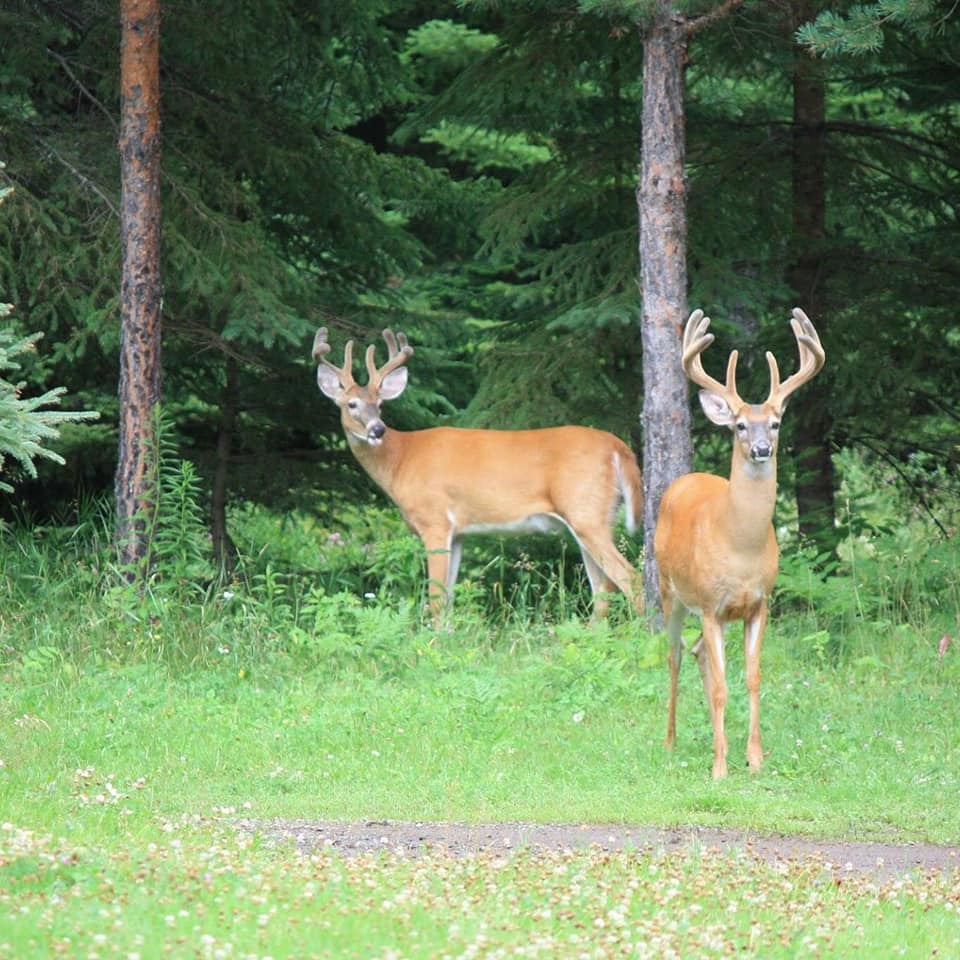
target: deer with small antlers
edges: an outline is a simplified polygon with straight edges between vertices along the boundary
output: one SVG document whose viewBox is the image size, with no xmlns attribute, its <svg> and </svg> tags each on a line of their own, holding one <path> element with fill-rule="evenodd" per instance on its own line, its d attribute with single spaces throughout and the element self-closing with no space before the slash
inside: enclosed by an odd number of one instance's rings
<svg viewBox="0 0 960 960">
<path fill-rule="evenodd" d="M 404 432 L 387 427 L 381 418 L 381 403 L 398 397 L 406 387 L 408 374 L 405 364 L 413 352 L 404 335 L 383 330 L 389 358 L 381 368 L 376 366 L 374 344 L 366 351 L 367 385 L 359 385 L 352 376 L 353 340 L 346 343 L 343 366 L 337 367 L 326 358 L 331 349 L 326 328 L 319 328 L 313 346 L 319 389 L 340 408 L 342 426 L 353 454 L 369 475 L 399 507 L 403 517 L 426 547 L 431 616 L 438 627 L 451 600 L 466 534 L 536 532 L 566 527 L 578 542 L 593 596 L 594 616 L 604 616 L 609 604 L 608 595 L 619 588 L 637 610 L 642 610 L 642 596 L 632 567 L 614 545 L 611 529 L 620 502 L 625 503 L 627 528 L 631 531 L 642 522 L 642 483 L 634 452 L 621 440 L 608 432 L 581 426 L 509 431 L 442 427 Z"/>
<path fill-rule="evenodd" d="M 689 380 L 703 388 L 698 395 L 705 414 L 714 423 L 733 431 L 732 461 L 729 479 L 702 473 L 686 474 L 670 484 L 661 501 L 654 541 L 663 613 L 668 632 L 670 682 L 666 747 L 671 749 L 675 743 L 678 678 L 683 651 L 682 628 L 687 611 L 701 615 L 703 632 L 691 650 L 698 662 L 712 723 L 714 744 L 713 777 L 717 779 L 727 776 L 727 742 L 724 723 L 726 692 L 724 630 L 729 621 L 744 620 L 746 682 L 749 699 L 749 730 L 746 755 L 751 771 L 761 768 L 762 752 L 759 725 L 760 654 L 768 613 L 768 600 L 778 572 L 779 550 L 772 521 L 777 489 L 777 453 L 780 424 L 789 396 L 821 371 L 826 357 L 815 327 L 801 309 L 793 309 L 790 323 L 799 348 L 799 370 L 781 383 L 776 358 L 767 351 L 771 385 L 767 400 L 758 405 L 744 403 L 736 389 L 737 350 L 729 355 L 725 385 L 706 374 L 700 356 L 715 338 L 709 331 L 710 319 L 699 309 L 690 315 L 683 334 L 682 365 Z"/>
</svg>

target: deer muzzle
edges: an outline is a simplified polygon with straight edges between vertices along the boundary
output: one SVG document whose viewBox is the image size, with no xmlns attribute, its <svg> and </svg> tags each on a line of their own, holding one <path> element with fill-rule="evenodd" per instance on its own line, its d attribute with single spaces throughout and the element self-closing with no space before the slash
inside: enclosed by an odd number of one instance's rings
<svg viewBox="0 0 960 960">
<path fill-rule="evenodd" d="M 773 455 L 773 446 L 765 441 L 761 441 L 751 445 L 750 452 L 750 458 L 753 462 L 762 463 L 771 459 Z"/>
</svg>

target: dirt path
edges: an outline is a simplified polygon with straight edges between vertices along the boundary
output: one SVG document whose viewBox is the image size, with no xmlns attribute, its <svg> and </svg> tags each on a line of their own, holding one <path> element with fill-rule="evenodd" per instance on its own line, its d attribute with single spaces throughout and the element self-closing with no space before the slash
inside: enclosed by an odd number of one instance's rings
<svg viewBox="0 0 960 960">
<path fill-rule="evenodd" d="M 637 826 L 582 824 L 531 824 L 527 823 L 473 824 L 399 821 L 371 821 L 249 820 L 239 821 L 240 829 L 278 840 L 291 840 L 305 851 L 332 849 L 344 855 L 382 851 L 414 856 L 426 851 L 445 852 L 453 856 L 509 853 L 520 850 L 540 850 L 593 849 L 603 851 L 634 849 L 656 852 L 691 850 L 748 853 L 771 863 L 817 859 L 838 875 L 874 876 L 878 881 L 915 870 L 956 872 L 960 881 L 960 846 L 824 841 L 792 836 L 761 836 L 742 831 L 697 827 L 660 828 Z"/>
</svg>

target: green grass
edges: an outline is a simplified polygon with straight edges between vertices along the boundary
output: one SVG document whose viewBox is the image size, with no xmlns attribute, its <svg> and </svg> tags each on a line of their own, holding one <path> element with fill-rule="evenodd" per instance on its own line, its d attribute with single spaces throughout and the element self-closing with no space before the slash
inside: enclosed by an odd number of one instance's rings
<svg viewBox="0 0 960 960">
<path fill-rule="evenodd" d="M 450 858 L 431 853 L 414 859 L 369 854 L 347 859 L 320 853 L 309 856 L 265 845 L 228 829 L 178 822 L 154 838 L 98 850 L 5 828 L 0 834 L 0 900 L 0 956 L 181 957 L 492 957 L 496 956 L 615 957 L 843 956 L 867 949 L 879 956 L 951 956 L 960 949 L 956 884 L 941 876 L 906 878 L 878 885 L 855 879 L 837 882 L 814 863 L 770 866 L 745 855 L 733 857 L 703 853 L 597 852 Z"/>
<path fill-rule="evenodd" d="M 667 676 L 664 638 L 623 615 L 593 626 L 576 617 L 585 600 L 576 581 L 543 592 L 540 564 L 473 559 L 450 630 L 434 633 L 418 614 L 420 557 L 394 528 L 380 552 L 295 520 L 276 526 L 256 511 L 252 522 L 270 548 L 244 564 L 228 588 L 203 585 L 192 574 L 203 543 L 180 540 L 142 598 L 117 584 L 93 537 L 57 530 L 9 531 L 0 568 L 0 956 L 166 957 L 727 956 L 949 955 L 960 953 L 960 875 L 903 877 L 882 883 L 851 877 L 838 882 L 817 863 L 776 864 L 708 851 L 485 855 L 466 858 L 308 855 L 235 831 L 237 818 L 411 819 L 706 825 L 827 838 L 955 843 L 960 834 L 960 643 L 941 645 L 958 630 L 958 562 L 953 544 L 908 537 L 850 545 L 846 567 L 823 581 L 796 550 L 785 554 L 780 600 L 765 640 L 761 719 L 766 757 L 763 771 L 752 776 L 743 763 L 747 715 L 741 639 L 733 629 L 728 640 L 730 777 L 711 781 L 712 740 L 698 672 L 689 660 L 682 671 L 677 749 L 663 751 Z M 483 571 L 514 579 L 501 591 Z"/>
<path fill-rule="evenodd" d="M 956 797 L 960 758 L 956 668 L 923 639 L 881 667 L 798 663 L 796 643 L 781 624 L 769 637 L 763 712 L 767 761 L 759 776 L 733 764 L 730 778 L 714 784 L 709 777 L 711 741 L 698 677 L 691 663 L 683 673 L 681 737 L 673 757 L 662 750 L 665 673 L 660 642 L 626 623 L 612 629 L 563 624 L 538 649 L 462 646 L 456 634 L 441 635 L 416 652 L 422 634 L 408 634 L 412 651 L 362 666 L 299 670 L 289 658 L 240 667 L 232 650 L 220 665 L 173 670 L 165 663 L 84 663 L 29 656 L 8 667 L 0 701 L 0 820 L 0 955 L 130 957 L 400 957 L 528 955 L 721 957 L 733 952 L 755 957 L 844 956 L 868 948 L 883 956 L 947 955 L 960 949 L 960 875 L 901 878 L 881 885 L 846 877 L 840 886 L 816 863 L 771 864 L 704 851 L 599 853 L 425 858 L 309 856 L 236 832 L 230 824 L 243 817 L 581 821 L 724 825 L 837 838 L 955 841 L 960 827 Z M 733 750 L 742 751 L 746 717 L 738 659 L 732 656 L 729 731 Z"/>
<path fill-rule="evenodd" d="M 50 666 L 51 676 L 8 676 L 0 703 L 0 724 L 13 734 L 3 747 L 0 798 L 8 818 L 50 829 L 67 815 L 79 830 L 94 811 L 94 831 L 103 817 L 123 810 L 132 823 L 155 815 L 206 814 L 229 805 L 258 816 L 622 822 L 723 825 L 833 837 L 949 841 L 960 835 L 960 807 L 942 801 L 960 790 L 960 703 L 955 695 L 958 671 L 921 646 L 910 669 L 844 668 L 797 665 L 776 630 L 767 642 L 761 718 L 767 755 L 763 772 L 751 776 L 742 762 L 746 731 L 746 702 L 740 662 L 732 647 L 728 727 L 733 763 L 728 781 L 710 781 L 711 737 L 698 673 L 690 663 L 682 674 L 679 744 L 672 755 L 662 749 L 666 672 L 659 653 L 661 641 L 624 624 L 612 630 L 563 624 L 566 637 L 532 652 L 457 648 L 455 636 L 441 636 L 405 667 L 379 674 L 365 670 L 294 671 L 289 663 L 251 670 L 232 663 L 173 674 L 162 664 L 119 665 L 79 670 Z"/>
</svg>

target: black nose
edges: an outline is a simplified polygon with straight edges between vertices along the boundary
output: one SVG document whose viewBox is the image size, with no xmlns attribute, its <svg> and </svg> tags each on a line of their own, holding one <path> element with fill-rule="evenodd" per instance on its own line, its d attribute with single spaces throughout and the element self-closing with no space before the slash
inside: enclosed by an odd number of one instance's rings
<svg viewBox="0 0 960 960">
<path fill-rule="evenodd" d="M 752 454 L 755 459 L 769 459 L 772 455 L 772 447 L 767 444 L 758 444 L 753 447 Z"/>
<path fill-rule="evenodd" d="M 378 422 L 371 425 L 368 430 L 369 435 L 374 439 L 381 439 L 387 430 L 385 426 L 382 422 Z"/>
</svg>

